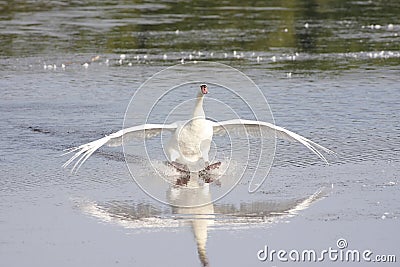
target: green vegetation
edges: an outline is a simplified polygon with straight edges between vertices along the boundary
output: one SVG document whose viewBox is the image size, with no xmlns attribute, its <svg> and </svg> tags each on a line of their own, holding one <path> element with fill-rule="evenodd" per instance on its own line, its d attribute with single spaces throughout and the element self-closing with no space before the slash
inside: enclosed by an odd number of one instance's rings
<svg viewBox="0 0 400 267">
<path fill-rule="evenodd" d="M 396 0 L 380 1 L 312 0 L 241 1 L 237 0 L 223 1 L 167 1 L 163 2 L 143 1 L 43 1 L 14 0 L 0 2 L 0 56 L 4 57 L 72 53 L 156 53 L 206 51 L 230 53 L 234 50 L 259 53 L 295 53 L 320 54 L 374 51 L 400 51 L 399 23 L 400 19 L 400 2 Z"/>
</svg>

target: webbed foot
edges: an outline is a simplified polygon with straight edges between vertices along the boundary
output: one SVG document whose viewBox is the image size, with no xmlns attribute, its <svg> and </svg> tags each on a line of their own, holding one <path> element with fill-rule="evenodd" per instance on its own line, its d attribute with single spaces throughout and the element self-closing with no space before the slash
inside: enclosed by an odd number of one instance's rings
<svg viewBox="0 0 400 267">
<path fill-rule="evenodd" d="M 187 185 L 189 180 L 190 180 L 190 174 L 185 174 L 183 175 L 175 181 L 177 182 L 174 184 L 177 186 L 182 186 Z"/>
<path fill-rule="evenodd" d="M 217 162 L 206 166 L 203 170 L 199 171 L 199 177 L 204 180 L 205 183 L 211 183 L 215 182 L 216 185 L 220 186 L 221 184 L 219 180 L 217 180 L 213 179 L 212 175 L 210 172 L 210 170 L 218 169 L 221 165 L 221 162 Z"/>
<path fill-rule="evenodd" d="M 210 170 L 218 169 L 221 165 L 221 162 L 217 162 L 215 163 L 214 163 L 205 167 L 205 170 L 209 171 Z"/>
</svg>

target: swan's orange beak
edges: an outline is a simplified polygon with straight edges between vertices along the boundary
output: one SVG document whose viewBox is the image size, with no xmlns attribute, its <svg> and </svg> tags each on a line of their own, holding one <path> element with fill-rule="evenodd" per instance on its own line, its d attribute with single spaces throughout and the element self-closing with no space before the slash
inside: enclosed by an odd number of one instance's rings
<svg viewBox="0 0 400 267">
<path fill-rule="evenodd" d="M 207 85 L 204 84 L 200 86 L 201 90 L 201 91 L 203 94 L 207 94 L 208 93 L 208 89 Z"/>
</svg>

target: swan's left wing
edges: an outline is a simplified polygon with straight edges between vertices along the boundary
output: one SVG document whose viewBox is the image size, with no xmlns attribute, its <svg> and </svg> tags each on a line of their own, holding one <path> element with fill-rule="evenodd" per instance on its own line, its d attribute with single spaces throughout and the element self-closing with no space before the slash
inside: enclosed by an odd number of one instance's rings
<svg viewBox="0 0 400 267">
<path fill-rule="evenodd" d="M 242 136 L 248 136 L 264 138 L 273 138 L 277 137 L 281 139 L 292 141 L 300 142 L 314 153 L 320 158 L 328 164 L 328 161 L 322 153 L 334 154 L 334 152 L 304 137 L 300 135 L 278 126 L 266 122 L 250 120 L 237 119 L 219 122 L 212 122 L 214 135 L 223 135 L 230 134 Z"/>
<path fill-rule="evenodd" d="M 69 153 L 76 152 L 68 161 L 64 163 L 63 168 L 65 168 L 71 164 L 75 159 L 79 159 L 75 163 L 71 171 L 72 173 L 75 169 L 77 173 L 77 171 L 88 158 L 98 149 L 104 145 L 113 146 L 117 146 L 122 145 L 122 140 L 127 141 L 134 139 L 146 139 L 160 135 L 164 130 L 172 132 L 175 131 L 178 126 L 178 122 L 170 124 L 145 124 L 124 129 L 111 134 L 104 137 L 82 145 L 68 149 L 64 155 Z"/>
</svg>

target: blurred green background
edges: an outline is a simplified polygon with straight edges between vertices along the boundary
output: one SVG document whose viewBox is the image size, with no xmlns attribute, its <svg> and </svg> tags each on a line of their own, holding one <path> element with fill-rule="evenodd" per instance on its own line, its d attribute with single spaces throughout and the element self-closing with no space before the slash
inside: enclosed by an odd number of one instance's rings
<svg viewBox="0 0 400 267">
<path fill-rule="evenodd" d="M 252 52 L 269 51 L 319 53 L 341 53 L 371 51 L 399 51 L 399 41 L 400 1 L 395 0 L 383 1 L 310 0 L 250 1 L 229 0 L 219 1 L 80 1 L 0 1 L 0 56 L 7 57 L 57 53 L 155 53 L 193 51 L 231 52 L 234 50 Z"/>
</svg>

